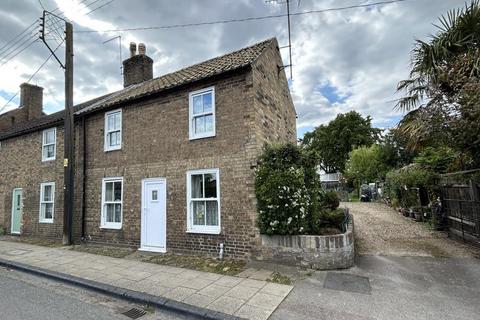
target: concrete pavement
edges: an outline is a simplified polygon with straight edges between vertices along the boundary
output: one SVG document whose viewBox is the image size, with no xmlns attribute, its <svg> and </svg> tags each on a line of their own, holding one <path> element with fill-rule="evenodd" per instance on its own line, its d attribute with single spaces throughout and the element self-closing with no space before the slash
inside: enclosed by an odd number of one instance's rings
<svg viewBox="0 0 480 320">
<path fill-rule="evenodd" d="M 469 258 L 390 257 L 384 256 L 362 256 L 357 259 L 357 266 L 348 270 L 332 272 L 315 272 L 310 278 L 297 282 L 293 291 L 277 309 L 270 319 L 286 319 L 365 320 L 379 319 L 398 320 L 402 319 L 425 320 L 480 319 L 480 260 Z M 335 277 L 338 281 L 325 281 Z M 348 277 L 338 277 L 339 273 Z"/>
<path fill-rule="evenodd" d="M 257 280 L 222 275 L 129 260 L 96 255 L 69 250 L 65 248 L 52 248 L 37 246 L 16 242 L 0 241 L 0 258 L 9 261 L 17 262 L 31 266 L 95 281 L 101 283 L 165 298 L 222 313 L 248 319 L 267 319 L 294 287 Z"/>
</svg>

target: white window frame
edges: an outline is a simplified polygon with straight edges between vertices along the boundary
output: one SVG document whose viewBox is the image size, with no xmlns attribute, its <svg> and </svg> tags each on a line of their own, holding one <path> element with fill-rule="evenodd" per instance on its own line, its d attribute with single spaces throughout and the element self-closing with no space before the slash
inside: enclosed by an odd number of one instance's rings
<svg viewBox="0 0 480 320">
<path fill-rule="evenodd" d="M 215 234 L 220 234 L 221 230 L 221 207 L 220 203 L 221 199 L 220 190 L 220 172 L 218 168 L 211 169 L 191 170 L 187 171 L 186 177 L 187 181 L 187 232 L 190 233 Z M 191 192 L 192 189 L 191 184 L 191 179 L 192 175 L 205 174 L 212 174 L 216 174 L 216 178 L 217 198 L 195 198 L 195 200 L 206 201 L 211 201 L 216 200 L 217 202 L 218 226 L 199 226 L 193 224 L 193 210 Z"/>
<path fill-rule="evenodd" d="M 216 113 L 215 100 L 215 86 L 210 87 L 195 91 L 189 93 L 189 139 L 192 140 L 213 137 L 216 135 L 216 118 L 215 111 Z M 194 115 L 193 97 L 195 96 L 204 94 L 210 92 L 211 92 L 212 96 L 212 111 Z M 213 129 L 211 132 L 207 132 L 199 134 L 195 134 L 194 125 L 194 118 L 196 117 L 210 115 L 211 113 L 213 120 Z"/>
<path fill-rule="evenodd" d="M 116 110 L 110 111 L 105 113 L 104 128 L 104 151 L 106 152 L 111 151 L 118 150 L 122 149 L 122 145 L 123 139 L 122 140 L 123 130 L 123 116 L 122 109 L 118 109 Z M 118 146 L 110 146 L 108 140 L 109 134 L 119 130 L 108 130 L 108 120 L 110 116 L 117 114 L 118 112 L 120 115 L 120 142 Z"/>
<path fill-rule="evenodd" d="M 39 223 L 53 223 L 54 216 L 55 202 L 55 182 L 46 182 L 40 184 L 40 192 L 39 219 Z M 42 209 L 42 205 L 45 204 L 50 204 L 48 203 L 52 204 L 52 218 L 50 219 L 46 219 L 45 217 L 45 213 Z M 50 201 L 44 201 L 44 190 L 46 186 L 51 186 L 52 190 L 52 200 Z"/>
<path fill-rule="evenodd" d="M 124 188 L 123 177 L 111 177 L 102 179 L 102 188 L 101 211 L 101 220 L 100 229 L 113 229 L 118 230 L 122 229 L 123 217 L 123 198 Z M 121 182 L 121 201 L 105 201 L 106 187 L 107 182 Z M 121 207 L 120 216 L 120 222 L 107 222 L 106 219 L 106 209 L 105 211 L 106 204 L 110 204 L 113 203 L 120 203 Z"/>
<path fill-rule="evenodd" d="M 43 130 L 42 135 L 42 151 L 41 149 L 42 155 L 42 161 L 44 162 L 48 161 L 52 161 L 56 159 L 56 128 L 50 128 Z M 53 145 L 54 147 L 54 155 L 51 157 L 46 157 L 45 153 L 44 151 L 46 147 L 50 146 Z M 47 133 L 51 131 L 55 132 L 54 133 L 54 142 L 52 143 L 47 144 L 46 141 Z"/>
</svg>

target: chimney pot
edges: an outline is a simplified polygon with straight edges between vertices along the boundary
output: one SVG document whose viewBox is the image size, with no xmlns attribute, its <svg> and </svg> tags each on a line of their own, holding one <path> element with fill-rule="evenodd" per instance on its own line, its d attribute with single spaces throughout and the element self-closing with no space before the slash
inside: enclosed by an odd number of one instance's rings
<svg viewBox="0 0 480 320">
<path fill-rule="evenodd" d="M 130 57 L 134 57 L 136 55 L 137 47 L 135 42 L 131 42 L 130 45 Z"/>
<path fill-rule="evenodd" d="M 145 55 L 146 53 L 146 47 L 144 43 L 139 43 L 138 47 L 138 51 L 139 55 Z"/>
</svg>

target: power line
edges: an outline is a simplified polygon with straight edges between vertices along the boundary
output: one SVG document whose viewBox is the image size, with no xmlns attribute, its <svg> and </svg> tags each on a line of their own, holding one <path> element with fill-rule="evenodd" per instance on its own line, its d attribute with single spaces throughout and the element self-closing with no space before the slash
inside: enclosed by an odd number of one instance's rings
<svg viewBox="0 0 480 320">
<path fill-rule="evenodd" d="M 101 0 L 96 0 L 90 3 L 85 5 L 87 8 L 100 1 L 103 1 Z"/>
<path fill-rule="evenodd" d="M 279 14 L 275 15 L 270 15 L 237 19 L 222 20 L 201 22 L 195 23 L 179 24 L 159 26 L 139 27 L 118 29 L 98 30 L 79 30 L 73 32 L 77 33 L 100 33 L 115 32 L 138 31 L 166 29 L 182 28 L 200 26 L 231 23 L 253 21 L 286 17 L 288 14 Z M 359 8 L 371 7 L 378 5 L 384 5 L 402 2 L 411 1 L 413 0 L 392 0 L 388 1 L 382 1 L 366 4 L 355 5 L 314 10 L 292 13 L 289 14 L 292 16 L 298 16 L 310 14 L 315 14 Z"/>
<path fill-rule="evenodd" d="M 44 8 L 43 4 L 41 0 L 38 0 L 39 3 L 43 11 L 44 9 L 45 11 L 45 6 Z"/>
<path fill-rule="evenodd" d="M 63 19 L 70 21 L 67 17 L 66 17 L 64 12 L 60 10 L 60 7 L 56 7 L 55 9 L 48 11 L 52 13 L 52 14 L 55 13 L 57 11 L 58 11 L 57 15 L 61 15 Z M 94 1 L 90 3 L 85 5 L 86 9 L 87 8 L 97 2 L 102 0 L 94 0 Z M 76 4 L 77 6 L 84 3 L 89 0 L 83 0 Z"/>
<path fill-rule="evenodd" d="M 15 43 L 8 47 L 3 50 L 0 54 L 0 60 L 3 60 L 18 50 L 27 42 L 34 38 L 35 38 L 35 33 L 31 33 L 25 35 L 17 40 Z"/>
<path fill-rule="evenodd" d="M 33 26 L 38 22 L 38 19 L 35 19 L 32 24 L 31 24 L 27 27 L 20 33 L 14 37 L 4 45 L 0 48 L 0 50 L 2 50 L 9 45 L 16 39 L 29 30 Z"/>
<path fill-rule="evenodd" d="M 54 50 L 46 59 L 29 78 L 26 82 L 29 83 L 36 75 L 45 65 L 50 59 L 55 51 L 57 51 L 59 47 L 63 44 L 63 40 L 62 43 L 57 46 Z M 17 91 L 8 101 L 1 109 L 0 107 L 0 113 L 4 110 L 13 99 L 18 95 L 20 91 Z"/>
<path fill-rule="evenodd" d="M 86 15 L 88 15 L 108 5 L 114 1 L 116 0 L 111 0 L 102 5 L 96 8 L 85 14 Z"/>
<path fill-rule="evenodd" d="M 55 13 L 55 12 L 60 10 L 60 7 L 56 7 L 56 8 L 50 11 L 53 13 Z M 82 1 L 78 3 L 78 5 L 82 4 L 88 0 L 82 0 Z"/>
<path fill-rule="evenodd" d="M 85 15 L 89 15 L 91 13 L 104 7 L 114 1 L 116 0 L 110 0 L 110 1 L 86 13 Z M 88 8 L 94 4 L 103 0 L 95 0 L 91 2 L 86 4 L 85 3 L 85 8 Z M 54 9 L 49 12 L 56 13 L 54 12 L 59 11 L 58 15 L 59 14 L 63 15 L 65 18 L 65 16 L 64 12 L 60 11 L 60 7 L 58 7 Z M 89 0 L 82 0 L 76 5 L 78 6 L 88 1 Z"/>
<path fill-rule="evenodd" d="M 0 66 L 1 67 L 13 59 L 24 51 L 38 41 L 38 39 L 35 39 L 31 42 L 25 47 L 16 53 L 7 60 L 3 62 Z"/>
<path fill-rule="evenodd" d="M 38 20 L 37 18 L 36 20 L 15 37 L 0 48 L 0 55 L 0 61 L 7 58 L 11 54 L 16 53 L 0 65 L 0 68 L 39 40 L 37 38 L 19 51 L 15 53 L 15 51 L 22 47 L 28 41 L 35 37 L 35 33 L 32 33 Z M 44 38 L 50 34 L 52 34 L 54 40 L 57 41 L 58 45 L 41 65 L 32 75 L 27 81 L 28 82 L 39 72 L 55 53 L 65 40 L 58 31 L 64 27 L 58 25 L 52 18 L 50 21 L 44 21 L 44 24 L 48 24 L 51 30 L 43 36 Z M 93 9 L 85 14 L 85 16 L 104 7 L 113 2 L 115 0 L 111 0 Z M 0 109 L 0 113 L 4 110 L 13 99 L 18 95 L 19 91 L 14 95 L 12 96 L 4 106 Z M 84 5 L 87 8 L 103 0 L 96 0 Z M 66 16 L 57 7 L 50 12 L 60 11 L 59 14 Z M 16 44 L 25 39 L 26 36 L 28 38 L 24 41 L 13 50 L 12 49 Z M 38 0 L 41 7 L 45 10 L 41 0 Z M 77 4 L 84 4 L 88 0 L 83 0 Z M 61 42 L 59 44 L 56 35 L 61 38 Z M 6 53 L 5 57 L 1 57 L 3 53 Z"/>
<path fill-rule="evenodd" d="M 32 31 L 35 30 L 38 20 L 35 20 L 30 26 L 25 29 L 19 34 L 13 38 L 0 48 L 0 56 L 4 54 L 4 53 L 8 51 L 17 44 L 24 39 L 29 36 L 32 35 Z"/>
</svg>

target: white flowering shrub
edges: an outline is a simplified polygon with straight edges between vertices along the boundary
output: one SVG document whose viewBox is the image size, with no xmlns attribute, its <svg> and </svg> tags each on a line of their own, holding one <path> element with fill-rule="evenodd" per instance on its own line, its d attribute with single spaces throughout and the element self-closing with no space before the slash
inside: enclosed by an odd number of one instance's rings
<svg viewBox="0 0 480 320">
<path fill-rule="evenodd" d="M 305 165 L 302 152 L 297 146 L 289 144 L 278 146 L 267 146 L 260 160 L 260 163 L 255 172 L 255 190 L 258 203 L 259 217 L 258 222 L 261 233 L 270 235 L 277 234 L 302 234 L 309 233 L 311 226 L 311 213 L 315 206 L 316 199 L 312 199 L 316 194 L 315 183 L 309 180 L 317 176 L 310 171 L 316 169 Z"/>
</svg>

